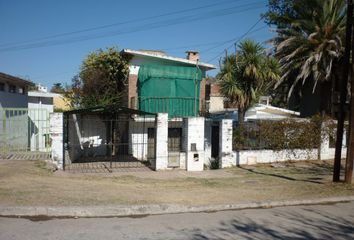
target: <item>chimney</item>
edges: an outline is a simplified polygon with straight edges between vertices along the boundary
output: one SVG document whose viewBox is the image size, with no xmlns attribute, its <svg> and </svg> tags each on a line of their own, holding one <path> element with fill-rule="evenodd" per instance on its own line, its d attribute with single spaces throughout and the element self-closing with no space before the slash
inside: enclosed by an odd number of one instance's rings
<svg viewBox="0 0 354 240">
<path fill-rule="evenodd" d="M 187 59 L 191 61 L 196 61 L 200 59 L 199 53 L 198 51 L 188 50 L 190 51 L 186 51 L 187 55 Z"/>
</svg>

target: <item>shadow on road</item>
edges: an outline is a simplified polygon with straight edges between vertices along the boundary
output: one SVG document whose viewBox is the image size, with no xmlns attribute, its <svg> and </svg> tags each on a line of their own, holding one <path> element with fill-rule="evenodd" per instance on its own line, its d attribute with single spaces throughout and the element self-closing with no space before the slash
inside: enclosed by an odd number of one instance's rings
<svg viewBox="0 0 354 240">
<path fill-rule="evenodd" d="M 226 222 L 222 221 L 215 229 L 209 230 L 206 232 L 201 229 L 194 229 L 190 232 L 184 232 L 188 237 L 186 238 L 199 240 L 224 239 L 337 239 L 354 239 L 354 229 L 353 222 L 347 219 L 340 217 L 335 217 L 317 210 L 303 208 L 300 213 L 288 212 L 274 212 L 270 218 L 260 216 L 253 219 L 243 216 L 237 217 L 230 221 Z M 354 213 L 349 218 L 354 219 Z"/>
</svg>

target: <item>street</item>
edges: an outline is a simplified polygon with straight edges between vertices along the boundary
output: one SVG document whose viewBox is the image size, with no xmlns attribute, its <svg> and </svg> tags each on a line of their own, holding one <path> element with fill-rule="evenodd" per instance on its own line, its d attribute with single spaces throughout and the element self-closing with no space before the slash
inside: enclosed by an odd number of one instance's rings
<svg viewBox="0 0 354 240">
<path fill-rule="evenodd" d="M 0 239 L 7 240 L 22 239 L 69 239 L 73 240 L 80 239 L 163 239 L 354 239 L 354 202 L 328 205 L 284 207 L 269 209 L 255 209 L 236 211 L 229 211 L 210 213 L 198 213 L 150 216 L 135 218 L 90 218 L 68 219 L 34 219 L 12 218 L 0 218 Z"/>
</svg>

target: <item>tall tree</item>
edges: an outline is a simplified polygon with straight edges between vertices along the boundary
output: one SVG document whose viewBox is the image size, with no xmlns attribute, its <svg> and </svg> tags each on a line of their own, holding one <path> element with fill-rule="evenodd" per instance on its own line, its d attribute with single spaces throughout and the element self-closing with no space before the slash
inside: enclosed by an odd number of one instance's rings
<svg viewBox="0 0 354 240">
<path fill-rule="evenodd" d="M 291 5 L 291 15 L 287 15 L 287 20 L 288 24 L 284 27 L 278 24 L 277 35 L 273 40 L 275 47 L 275 55 L 279 60 L 283 74 L 277 86 L 286 81 L 290 81 L 290 88 L 287 96 L 290 97 L 296 89 L 301 90 L 305 83 L 310 83 L 312 87 L 312 92 L 314 92 L 318 86 L 323 87 L 334 87 L 334 81 L 336 73 L 340 67 L 340 63 L 343 52 L 343 46 L 345 30 L 345 0 L 315 0 L 307 1 L 299 0 Z M 322 96 L 320 101 L 325 100 L 326 96 Z M 321 104 L 323 109 L 325 104 Z"/>
<path fill-rule="evenodd" d="M 86 107 L 113 104 L 121 104 L 125 93 L 129 71 L 128 60 L 126 57 L 121 55 L 117 48 L 109 48 L 105 50 L 100 49 L 88 55 L 82 63 L 79 75 L 72 80 L 74 85 L 72 88 L 75 92 L 74 96 L 79 94 L 81 106 Z"/>
<path fill-rule="evenodd" d="M 265 20 L 266 23 L 270 25 L 274 25 L 279 28 L 289 26 L 291 23 L 291 19 L 295 18 L 296 17 L 296 13 L 294 10 L 294 6 L 295 4 L 299 4 L 299 2 L 304 0 L 268 0 L 268 10 L 263 16 Z"/>
<path fill-rule="evenodd" d="M 238 109 L 238 120 L 241 126 L 244 120 L 245 113 L 250 106 L 257 101 L 260 96 L 267 93 L 268 91 L 280 77 L 278 64 L 276 60 L 270 56 L 266 55 L 265 50 L 261 45 L 251 40 L 245 40 L 239 44 L 239 51 L 236 56 L 234 54 L 227 56 L 223 59 L 220 71 L 217 76 L 220 82 L 221 93 Z"/>
<path fill-rule="evenodd" d="M 63 87 L 61 83 L 54 83 L 50 91 L 50 92 L 55 93 L 63 93 L 65 92 L 65 88 Z"/>
</svg>

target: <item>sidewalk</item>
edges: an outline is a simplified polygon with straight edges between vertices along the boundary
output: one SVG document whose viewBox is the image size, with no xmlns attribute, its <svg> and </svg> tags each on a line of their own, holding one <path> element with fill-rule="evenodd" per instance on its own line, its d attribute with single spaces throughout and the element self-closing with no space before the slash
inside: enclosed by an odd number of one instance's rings
<svg viewBox="0 0 354 240">
<path fill-rule="evenodd" d="M 271 201 L 255 202 L 239 204 L 216 205 L 202 206 L 189 206 L 168 204 L 158 205 L 137 205 L 99 206 L 71 207 L 0 207 L 0 217 L 36 217 L 40 218 L 75 217 L 140 217 L 148 215 L 176 214 L 181 213 L 213 212 L 219 211 L 248 209 L 282 207 L 285 206 L 308 205 L 329 204 L 344 202 L 354 201 L 354 196 L 350 196 L 346 197 L 340 197 L 324 198 L 308 200 Z"/>
<path fill-rule="evenodd" d="M 37 215 L 56 216 L 76 216 L 80 217 L 101 216 L 121 216 L 155 214 L 211 211 L 264 207 L 272 207 L 288 205 L 332 203 L 337 202 L 354 200 L 354 185 L 349 185 L 342 183 L 332 183 L 332 162 L 316 161 L 269 165 L 263 165 L 199 172 L 174 171 L 156 172 L 151 171 L 137 172 L 114 172 L 110 174 L 76 174 L 65 172 L 50 172 L 42 161 L 10 161 L 0 160 L 0 215 L 13 216 L 33 216 Z"/>
</svg>

